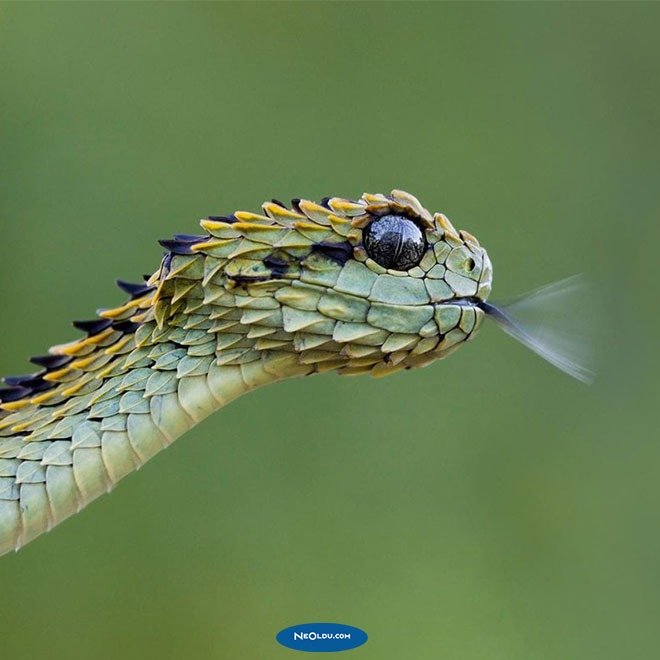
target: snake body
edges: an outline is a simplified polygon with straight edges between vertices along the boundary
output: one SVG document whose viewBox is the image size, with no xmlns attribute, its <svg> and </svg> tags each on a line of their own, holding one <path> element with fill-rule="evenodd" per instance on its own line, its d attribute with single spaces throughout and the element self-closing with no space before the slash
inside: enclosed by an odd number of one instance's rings
<svg viewBox="0 0 660 660">
<path fill-rule="evenodd" d="M 181 235 L 160 243 L 167 249 L 159 268 L 144 284 L 119 283 L 131 298 L 119 308 L 100 311 L 97 319 L 73 324 L 87 334 L 80 340 L 51 348 L 48 355 L 30 359 L 43 368 L 39 373 L 5 379 L 7 387 L 0 391 L 0 554 L 17 549 L 84 507 L 212 412 L 246 392 L 281 379 L 332 371 L 347 374 L 387 375 L 401 369 L 423 366 L 452 352 L 474 335 L 485 313 L 479 306 L 490 293 L 492 272 L 489 257 L 472 234 L 456 230 L 443 214 L 432 215 L 410 194 L 394 190 L 390 195 L 364 194 L 360 199 L 326 198 L 320 203 L 295 199 L 289 208 L 274 200 L 263 205 L 263 214 L 244 212 L 202 219 L 203 235 Z M 378 264 L 364 244 L 371 224 L 385 218 L 404 224 L 423 237 L 417 263 L 401 271 Z M 372 252 L 380 254 L 379 237 L 386 235 L 398 258 L 405 258 L 405 244 L 392 244 L 393 234 L 370 232 Z"/>
</svg>

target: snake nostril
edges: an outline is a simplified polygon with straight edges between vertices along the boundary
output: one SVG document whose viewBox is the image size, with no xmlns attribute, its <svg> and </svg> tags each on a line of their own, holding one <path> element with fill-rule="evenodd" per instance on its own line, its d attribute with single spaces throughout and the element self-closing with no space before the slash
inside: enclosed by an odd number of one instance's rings
<svg viewBox="0 0 660 660">
<path fill-rule="evenodd" d="M 469 272 L 473 271 L 476 265 L 476 261 L 472 258 L 468 258 L 465 263 L 466 270 Z"/>
</svg>

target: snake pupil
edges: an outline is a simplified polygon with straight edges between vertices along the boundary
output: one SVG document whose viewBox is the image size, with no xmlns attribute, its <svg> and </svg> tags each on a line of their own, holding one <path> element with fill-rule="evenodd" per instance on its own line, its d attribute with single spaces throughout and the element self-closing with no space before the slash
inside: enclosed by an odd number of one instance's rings
<svg viewBox="0 0 660 660">
<path fill-rule="evenodd" d="M 423 232 L 415 222 L 405 216 L 393 215 L 385 215 L 372 221 L 363 231 L 363 241 L 364 247 L 369 257 L 382 267 L 402 271 L 409 270 L 419 264 L 426 250 L 426 242 Z"/>
</svg>

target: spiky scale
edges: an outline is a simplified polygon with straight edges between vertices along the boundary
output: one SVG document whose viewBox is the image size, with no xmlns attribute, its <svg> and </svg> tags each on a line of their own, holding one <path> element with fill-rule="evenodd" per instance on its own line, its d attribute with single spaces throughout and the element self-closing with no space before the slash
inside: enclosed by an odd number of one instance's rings
<svg viewBox="0 0 660 660">
<path fill-rule="evenodd" d="M 73 466 L 72 470 L 75 483 L 76 489 L 80 494 L 81 505 L 84 505 L 110 489 L 113 484 L 109 477 L 102 457 L 100 448 L 79 448 L 73 454 Z"/>
<path fill-rule="evenodd" d="M 67 440 L 56 440 L 48 445 L 41 459 L 42 465 L 71 465 L 73 460 L 73 455 L 71 449 L 71 442 Z"/>
<path fill-rule="evenodd" d="M 45 466 L 37 461 L 23 461 L 16 472 L 15 477 L 16 484 L 33 483 L 45 483 Z"/>
<path fill-rule="evenodd" d="M 13 477 L 16 475 L 18 468 L 21 464 L 21 461 L 18 459 L 6 459 L 0 458 L 0 477 Z"/>
</svg>

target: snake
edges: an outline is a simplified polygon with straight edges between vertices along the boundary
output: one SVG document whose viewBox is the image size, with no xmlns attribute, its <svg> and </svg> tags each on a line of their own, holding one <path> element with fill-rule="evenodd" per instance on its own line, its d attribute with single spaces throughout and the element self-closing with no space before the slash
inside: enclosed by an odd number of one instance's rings
<svg viewBox="0 0 660 660">
<path fill-rule="evenodd" d="M 448 356 L 475 336 L 485 316 L 490 316 L 535 350 L 534 341 L 499 309 L 487 302 L 492 286 L 492 265 L 486 251 L 472 233 L 457 229 L 443 213 L 430 213 L 412 194 L 394 189 L 389 195 L 364 193 L 359 199 L 327 197 L 318 202 L 295 198 L 288 206 L 275 199 L 262 204 L 262 213 L 238 211 L 226 216 L 208 216 L 200 221 L 203 234 L 176 234 L 173 239 L 159 241 L 165 252 L 157 270 L 139 283 L 116 281 L 129 298 L 119 307 L 98 310 L 96 318 L 72 324 L 85 335 L 72 342 L 51 347 L 47 354 L 29 358 L 40 370 L 36 373 L 6 378 L 0 393 L 0 555 L 18 549 L 89 504 L 209 415 L 240 396 L 271 382 L 333 371 L 345 375 L 370 374 L 377 377 L 427 365 Z"/>
</svg>

